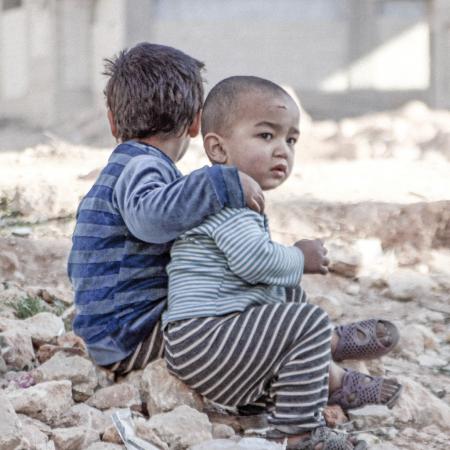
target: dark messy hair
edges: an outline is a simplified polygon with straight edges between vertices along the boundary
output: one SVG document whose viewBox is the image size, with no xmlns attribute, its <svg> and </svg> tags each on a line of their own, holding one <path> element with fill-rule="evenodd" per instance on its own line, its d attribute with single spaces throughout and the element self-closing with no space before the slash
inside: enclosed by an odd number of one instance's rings
<svg viewBox="0 0 450 450">
<path fill-rule="evenodd" d="M 215 132 L 223 134 L 231 127 L 238 114 L 243 102 L 244 95 L 256 93 L 267 93 L 275 95 L 289 95 L 285 90 L 278 85 L 268 80 L 254 76 L 232 76 L 221 81 L 212 88 L 207 97 L 203 106 L 202 115 L 201 131 L 203 136 L 210 132 Z"/>
<path fill-rule="evenodd" d="M 104 92 L 108 107 L 112 112 L 117 130 L 117 137 L 122 141 L 149 137 L 159 133 L 172 134 L 178 134 L 190 125 L 201 108 L 204 93 L 201 72 L 204 67 L 203 63 L 174 48 L 143 42 L 130 49 L 121 51 L 117 56 L 111 59 L 105 59 L 105 70 L 103 74 L 109 77 Z"/>
</svg>

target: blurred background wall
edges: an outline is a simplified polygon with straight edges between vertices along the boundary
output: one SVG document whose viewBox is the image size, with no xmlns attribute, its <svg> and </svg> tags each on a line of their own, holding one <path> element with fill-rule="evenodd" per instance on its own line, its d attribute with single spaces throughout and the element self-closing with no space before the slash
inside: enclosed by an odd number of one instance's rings
<svg viewBox="0 0 450 450">
<path fill-rule="evenodd" d="M 37 126 L 51 126 L 86 112 L 102 110 L 104 102 L 102 92 L 105 80 L 102 75 L 103 58 L 111 56 L 123 48 L 144 40 L 175 46 L 204 61 L 207 66 L 206 78 L 210 87 L 225 76 L 237 74 L 251 74 L 266 77 L 284 85 L 289 85 L 298 93 L 306 110 L 315 118 L 336 118 L 396 107 L 412 99 L 419 99 L 436 108 L 450 108 L 450 0 L 0 0 L 0 118 L 19 118 Z"/>
</svg>

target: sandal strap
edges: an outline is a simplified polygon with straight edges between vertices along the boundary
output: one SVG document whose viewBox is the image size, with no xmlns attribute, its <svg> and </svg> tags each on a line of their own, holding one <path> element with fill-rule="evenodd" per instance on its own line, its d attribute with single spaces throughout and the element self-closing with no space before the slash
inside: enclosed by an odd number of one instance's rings
<svg viewBox="0 0 450 450">
<path fill-rule="evenodd" d="M 345 325 L 337 326 L 335 330 L 339 338 L 336 348 L 333 354 L 334 361 L 341 361 L 345 359 L 370 359 L 382 356 L 392 350 L 398 342 L 399 338 L 399 333 L 397 328 L 392 322 L 379 319 L 369 319 Z M 385 346 L 377 336 L 377 326 L 379 322 L 383 323 L 391 339 L 390 345 Z"/>
</svg>

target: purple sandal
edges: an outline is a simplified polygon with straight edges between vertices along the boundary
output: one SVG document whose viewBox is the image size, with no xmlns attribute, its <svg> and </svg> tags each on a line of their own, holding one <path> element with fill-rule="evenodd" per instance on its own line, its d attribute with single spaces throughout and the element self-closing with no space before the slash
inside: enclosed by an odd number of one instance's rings
<svg viewBox="0 0 450 450">
<path fill-rule="evenodd" d="M 336 327 L 335 330 L 339 338 L 336 348 L 333 354 L 333 361 L 341 361 L 345 359 L 371 359 L 380 357 L 391 351 L 397 344 L 399 340 L 399 333 L 397 327 L 391 322 L 379 319 L 370 319 Z M 388 345 L 384 344 L 381 339 L 377 335 L 377 324 L 381 322 L 385 328 L 386 335 L 390 337 L 390 341 Z"/>
<path fill-rule="evenodd" d="M 346 372 L 343 378 L 342 387 L 333 392 L 329 398 L 328 404 L 336 404 L 341 406 L 344 411 L 350 409 L 358 408 L 370 404 L 378 404 L 385 405 L 389 408 L 392 408 L 400 396 L 402 386 L 394 380 L 381 377 L 375 377 L 352 370 L 348 369 L 344 369 Z"/>
</svg>

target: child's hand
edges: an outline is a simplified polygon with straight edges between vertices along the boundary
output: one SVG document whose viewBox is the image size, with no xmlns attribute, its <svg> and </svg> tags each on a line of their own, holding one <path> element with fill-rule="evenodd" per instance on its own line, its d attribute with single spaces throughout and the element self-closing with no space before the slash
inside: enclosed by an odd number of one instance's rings
<svg viewBox="0 0 450 450">
<path fill-rule="evenodd" d="M 305 239 L 298 241 L 293 245 L 302 251 L 304 255 L 304 274 L 322 274 L 324 275 L 328 273 L 328 266 L 330 262 L 328 256 L 326 258 L 327 250 L 324 246 L 322 241 L 319 239 L 312 240 Z"/>
<path fill-rule="evenodd" d="M 238 173 L 243 191 L 246 204 L 249 208 L 259 213 L 263 213 L 265 206 L 265 199 L 261 187 L 252 177 L 240 171 Z"/>
</svg>

